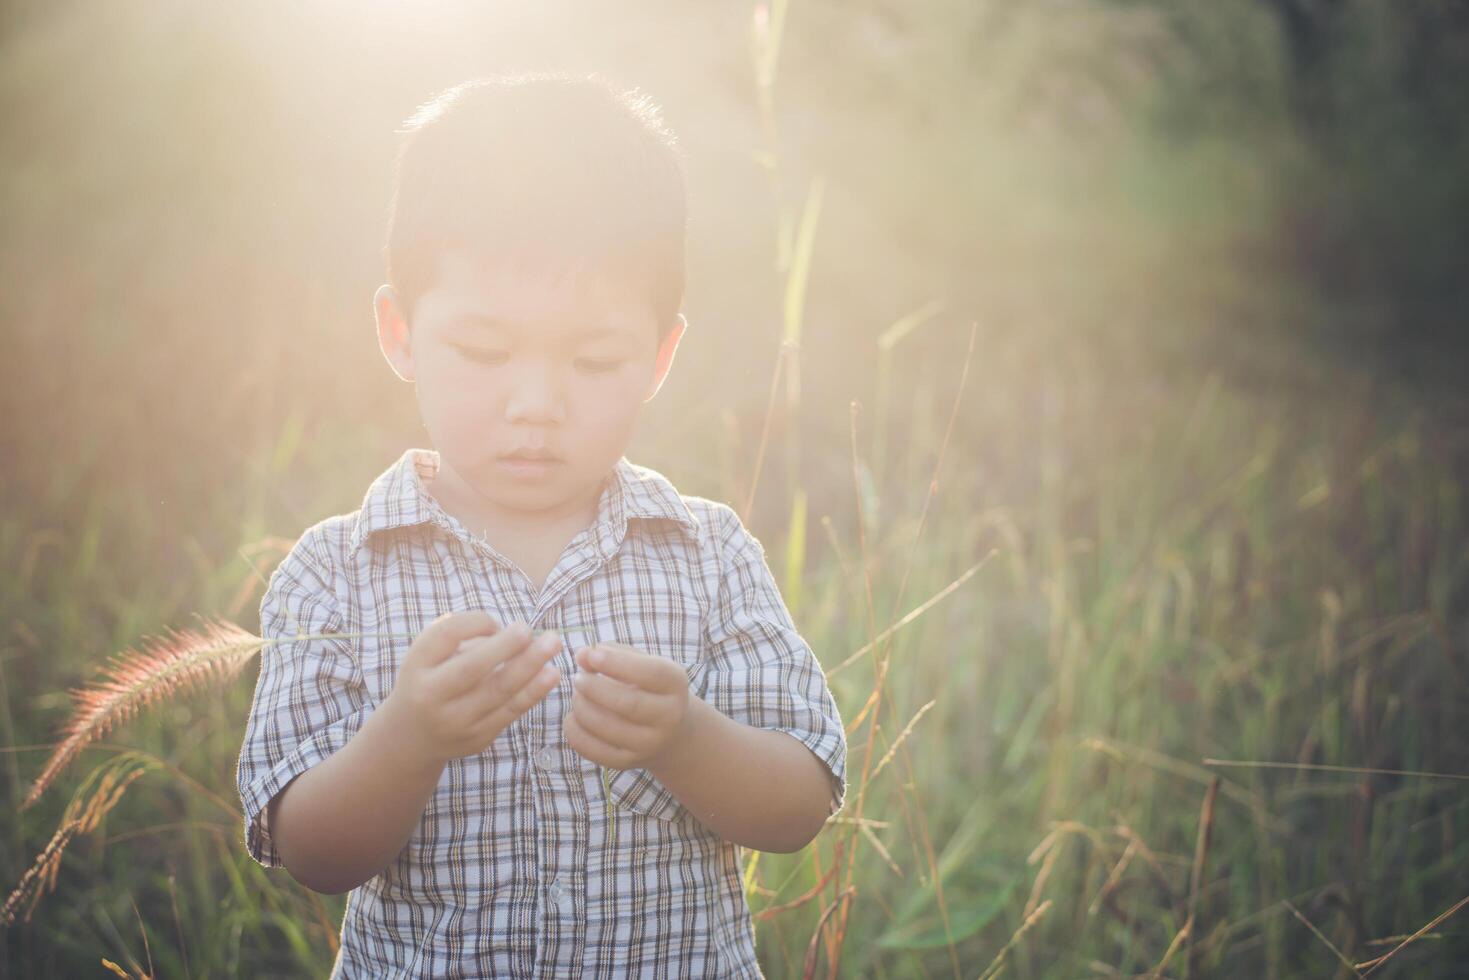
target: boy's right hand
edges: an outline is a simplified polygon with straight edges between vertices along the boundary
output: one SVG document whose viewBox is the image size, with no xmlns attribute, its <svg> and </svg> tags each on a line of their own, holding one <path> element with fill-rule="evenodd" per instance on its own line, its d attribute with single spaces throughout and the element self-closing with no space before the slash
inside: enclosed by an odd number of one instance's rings
<svg viewBox="0 0 1469 980">
<path fill-rule="evenodd" d="M 545 696 L 558 682 L 558 671 L 547 664 L 561 646 L 560 637 L 550 632 L 534 638 L 528 627 L 518 622 L 503 628 L 484 612 L 462 612 L 439 617 L 415 639 L 403 661 L 392 691 L 379 710 L 391 712 L 411 754 L 424 761 L 437 764 L 482 751 L 513 721 Z"/>
</svg>

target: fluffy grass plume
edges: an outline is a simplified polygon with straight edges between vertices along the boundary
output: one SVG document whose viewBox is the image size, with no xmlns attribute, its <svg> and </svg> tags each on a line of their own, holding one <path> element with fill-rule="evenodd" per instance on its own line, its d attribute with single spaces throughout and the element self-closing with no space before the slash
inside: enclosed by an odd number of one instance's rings
<svg viewBox="0 0 1469 980">
<path fill-rule="evenodd" d="M 201 618 L 200 629 L 167 630 L 164 636 L 146 637 L 139 648 L 130 648 L 113 657 L 105 669 L 104 681 L 71 691 L 75 709 L 61 733 L 61 740 L 21 804 L 22 811 L 35 802 L 80 751 L 144 708 L 166 698 L 234 678 L 243 666 L 267 641 L 224 619 Z"/>
<path fill-rule="evenodd" d="M 164 636 L 145 637 L 140 649 L 129 648 L 111 659 L 102 682 L 71 691 L 75 706 L 71 717 L 60 733 L 61 740 L 20 806 L 22 811 L 34 803 L 81 750 L 145 708 L 168 698 L 233 680 L 247 662 L 265 646 L 330 639 L 338 640 L 371 637 L 413 638 L 416 634 L 399 632 L 300 634 L 269 639 L 262 638 L 225 619 L 200 617 L 200 629 L 167 630 Z M 560 631 L 581 630 L 595 635 L 595 631 L 581 626 L 565 626 Z"/>
</svg>

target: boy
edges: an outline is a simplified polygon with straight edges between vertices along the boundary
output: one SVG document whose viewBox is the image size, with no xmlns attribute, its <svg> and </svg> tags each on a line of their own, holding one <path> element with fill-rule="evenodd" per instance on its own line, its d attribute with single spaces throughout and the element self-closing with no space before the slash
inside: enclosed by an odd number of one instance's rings
<svg viewBox="0 0 1469 980">
<path fill-rule="evenodd" d="M 474 81 L 451 89 L 410 118 L 397 169 L 386 252 L 390 282 L 374 296 L 379 344 L 397 376 L 413 383 L 433 450 L 410 449 L 371 485 L 359 510 L 311 526 L 273 574 L 260 609 L 263 637 L 339 632 L 366 636 L 266 646 L 237 771 L 249 854 L 320 892 L 350 891 L 333 977 L 760 976 L 740 874 L 739 847 L 792 853 L 806 845 L 845 798 L 844 728 L 819 664 L 792 624 L 757 543 L 728 506 L 679 494 L 663 476 L 623 459 L 639 411 L 664 380 L 683 330 L 684 179 L 676 147 L 650 102 L 596 79 L 545 74 Z"/>
</svg>

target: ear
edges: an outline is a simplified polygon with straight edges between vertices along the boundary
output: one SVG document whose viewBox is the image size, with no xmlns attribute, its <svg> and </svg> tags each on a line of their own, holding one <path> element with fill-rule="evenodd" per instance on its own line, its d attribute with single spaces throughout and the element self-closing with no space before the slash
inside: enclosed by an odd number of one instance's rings
<svg viewBox="0 0 1469 980">
<path fill-rule="evenodd" d="M 679 342 L 687 326 L 687 320 L 682 314 L 678 314 L 676 322 L 661 341 L 655 360 L 654 370 L 644 402 L 650 401 L 658 392 L 670 369 Z"/>
<path fill-rule="evenodd" d="M 394 373 L 404 381 L 413 381 L 415 376 L 411 348 L 411 332 L 406 318 L 403 314 L 401 300 L 395 288 L 389 284 L 383 284 L 376 291 L 374 297 L 374 309 L 379 346 Z"/>
</svg>

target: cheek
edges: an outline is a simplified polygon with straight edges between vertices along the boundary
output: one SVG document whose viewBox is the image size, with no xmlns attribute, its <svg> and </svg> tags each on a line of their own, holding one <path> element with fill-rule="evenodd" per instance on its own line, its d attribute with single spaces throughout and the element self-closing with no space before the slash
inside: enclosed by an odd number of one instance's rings
<svg viewBox="0 0 1469 980">
<path fill-rule="evenodd" d="M 602 432 L 623 432 L 634 424 L 642 406 L 642 395 L 646 388 L 646 381 L 637 379 L 618 379 L 616 383 L 610 382 L 598 385 L 586 385 L 577 391 L 574 408 L 586 429 Z"/>
<path fill-rule="evenodd" d="M 568 438 L 568 448 L 575 444 L 578 457 L 587 465 L 599 470 L 610 466 L 626 451 L 635 431 L 639 402 L 619 395 L 615 398 L 605 392 L 585 404 L 577 404 L 573 408 L 575 423 L 565 434 Z"/>
<path fill-rule="evenodd" d="M 451 439 L 467 434 L 482 432 L 486 421 L 493 414 L 493 386 L 475 380 L 461 369 L 451 365 L 434 365 L 432 369 L 421 373 L 417 387 L 418 402 L 425 422 L 435 434 Z"/>
</svg>

